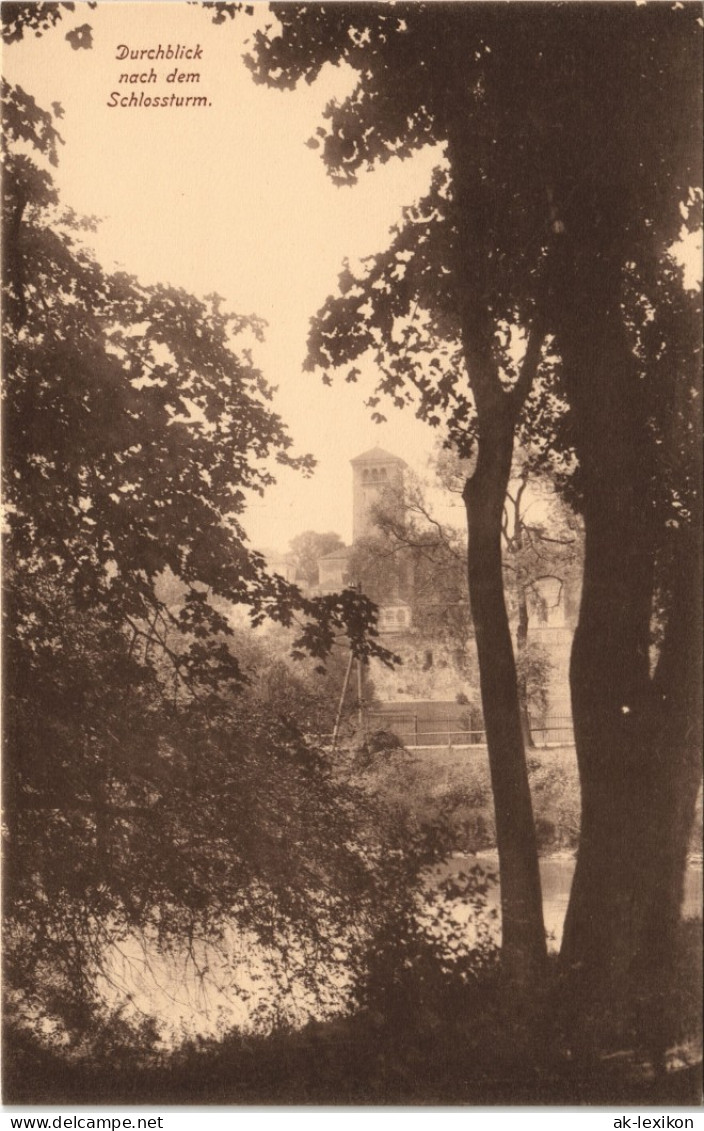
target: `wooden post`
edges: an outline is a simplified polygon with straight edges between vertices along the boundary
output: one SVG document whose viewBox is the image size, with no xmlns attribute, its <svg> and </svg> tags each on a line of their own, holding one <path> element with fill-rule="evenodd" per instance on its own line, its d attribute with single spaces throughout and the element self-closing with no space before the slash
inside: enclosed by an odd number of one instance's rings
<svg viewBox="0 0 704 1131">
<path fill-rule="evenodd" d="M 363 661 L 360 657 L 357 661 L 357 684 L 358 706 L 358 722 L 362 735 L 363 740 L 366 736 L 364 704 L 363 689 L 363 672 L 362 667 Z"/>
<path fill-rule="evenodd" d="M 349 683 L 350 676 L 354 659 L 354 654 L 350 649 L 350 656 L 343 683 L 332 739 L 332 751 L 335 752 L 344 705 Z"/>
</svg>

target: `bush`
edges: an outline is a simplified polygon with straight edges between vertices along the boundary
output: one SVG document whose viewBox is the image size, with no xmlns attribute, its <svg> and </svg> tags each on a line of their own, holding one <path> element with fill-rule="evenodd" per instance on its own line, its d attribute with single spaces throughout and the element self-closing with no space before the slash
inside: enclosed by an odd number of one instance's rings
<svg viewBox="0 0 704 1131">
<path fill-rule="evenodd" d="M 561 749 L 551 749 L 540 752 L 529 759 L 528 764 L 539 850 L 544 851 L 574 850 L 579 840 L 580 815 L 580 799 L 577 769 L 572 751 Z"/>
<path fill-rule="evenodd" d="M 401 749 L 405 749 L 403 742 L 395 733 L 389 730 L 379 729 L 370 733 L 367 738 L 366 743 L 367 748 L 371 754 L 387 751 L 392 751 Z"/>
<path fill-rule="evenodd" d="M 354 997 L 358 1006 L 371 1020 L 375 1028 L 402 1037 L 412 1031 L 432 1031 L 467 1017 L 467 1000 L 476 990 L 480 982 L 497 969 L 498 957 L 494 931 L 495 909 L 488 906 L 488 892 L 495 878 L 476 865 L 464 871 L 449 872 L 439 879 L 437 869 L 427 870 L 425 883 L 419 895 L 412 891 L 391 908 L 388 918 L 370 940 L 361 976 L 354 986 Z M 420 831 L 417 844 L 428 838 L 431 853 L 433 839 L 444 834 L 437 825 Z"/>
</svg>

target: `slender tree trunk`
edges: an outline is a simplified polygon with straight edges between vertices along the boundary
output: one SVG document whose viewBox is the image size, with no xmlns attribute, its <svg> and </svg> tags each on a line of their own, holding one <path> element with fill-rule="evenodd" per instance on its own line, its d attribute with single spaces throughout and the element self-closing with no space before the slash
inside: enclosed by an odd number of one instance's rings
<svg viewBox="0 0 704 1131">
<path fill-rule="evenodd" d="M 481 422 L 477 468 L 464 490 L 468 529 L 468 573 L 470 601 L 476 636 L 482 700 L 494 802 L 501 885 L 502 951 L 508 980 L 526 990 L 539 985 L 547 958 L 536 841 L 522 732 L 513 646 L 504 596 L 501 549 L 501 518 L 510 471 L 513 442 L 513 418 L 505 411 Z"/>
<path fill-rule="evenodd" d="M 502 517 L 510 475 L 516 422 L 539 365 L 544 332 L 539 324 L 532 327 L 518 381 L 509 392 L 502 383 L 494 346 L 495 324 L 490 298 L 492 291 L 490 247 L 487 242 L 493 199 L 488 185 L 479 174 L 474 147 L 479 144 L 491 150 L 491 129 L 481 140 L 467 137 L 463 105 L 472 97 L 463 81 L 464 60 L 459 50 L 458 84 L 453 88 L 448 126 L 448 153 L 453 169 L 454 220 L 457 232 L 455 268 L 460 282 L 460 321 L 464 354 L 478 421 L 478 454 L 475 470 L 463 489 L 468 529 L 468 575 L 470 606 L 476 635 L 481 693 L 493 795 L 501 889 L 503 967 L 508 980 L 529 1007 L 543 981 L 547 958 L 536 837 L 521 724 L 515 660 L 504 594 L 502 560 Z"/>
</svg>

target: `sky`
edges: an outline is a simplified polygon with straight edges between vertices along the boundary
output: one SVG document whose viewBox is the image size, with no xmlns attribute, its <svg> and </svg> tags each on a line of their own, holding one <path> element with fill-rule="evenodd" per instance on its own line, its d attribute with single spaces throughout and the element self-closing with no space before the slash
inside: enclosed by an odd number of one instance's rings
<svg viewBox="0 0 704 1131">
<path fill-rule="evenodd" d="M 306 145 L 329 98 L 343 98 L 352 83 L 349 72 L 328 66 L 318 82 L 294 92 L 271 91 L 254 83 L 241 58 L 254 26 L 270 19 L 264 4 L 257 4 L 254 18 L 241 17 L 217 27 L 199 5 L 121 0 L 90 9 L 83 3 L 51 32 L 4 48 L 3 69 L 7 80 L 19 83 L 45 108 L 59 101 L 64 115 L 57 124 L 65 142 L 55 176 L 65 204 L 102 220 L 93 245 L 105 266 L 121 266 L 145 282 L 165 282 L 202 295 L 217 291 L 234 311 L 260 314 L 267 322 L 266 341 L 255 356 L 269 382 L 278 387 L 274 406 L 287 423 L 298 452 L 311 452 L 319 462 L 312 480 L 282 468 L 277 486 L 250 506 L 244 524 L 255 546 L 285 550 L 290 539 L 304 530 L 334 531 L 351 541 L 351 459 L 376 444 L 400 456 L 421 474 L 438 436 L 409 411 L 389 408 L 387 425 L 375 425 L 364 403 L 365 385 L 347 385 L 341 377 L 328 389 L 316 374 L 302 373 L 309 320 L 335 288 L 345 255 L 353 259 L 382 250 L 403 206 L 422 196 L 441 154 L 430 150 L 362 176 L 356 188 L 338 188 L 328 180 L 320 157 Z M 109 105 L 112 91 L 125 95 L 195 94 L 208 96 L 208 108 L 127 108 Z M 119 54 L 160 45 L 201 50 L 195 60 L 120 61 Z M 72 50 L 65 32 L 87 23 L 93 28 L 93 50 Z M 149 75 L 153 67 L 158 82 L 127 84 L 118 81 L 122 73 Z M 199 75 L 199 82 L 168 83 L 173 72 Z M 367 373 L 367 395 L 374 376 Z"/>
</svg>

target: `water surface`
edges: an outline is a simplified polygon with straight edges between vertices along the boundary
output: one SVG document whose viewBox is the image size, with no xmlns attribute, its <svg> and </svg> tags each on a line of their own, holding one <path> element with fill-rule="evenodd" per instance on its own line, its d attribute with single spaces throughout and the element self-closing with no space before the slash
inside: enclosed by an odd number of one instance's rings
<svg viewBox="0 0 704 1131">
<path fill-rule="evenodd" d="M 542 888 L 544 918 L 550 949 L 555 951 L 559 949 L 575 864 L 574 857 L 565 855 L 542 858 L 539 862 Z M 702 861 L 691 861 L 687 867 L 682 914 L 683 919 L 702 918 Z M 475 857 L 455 857 L 451 863 L 451 870 L 462 871 L 473 864 L 478 863 L 489 872 L 498 873 L 498 856 L 492 852 Z M 499 908 L 499 889 L 497 885 L 492 888 L 490 899 L 492 906 Z"/>
</svg>

